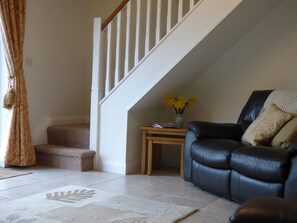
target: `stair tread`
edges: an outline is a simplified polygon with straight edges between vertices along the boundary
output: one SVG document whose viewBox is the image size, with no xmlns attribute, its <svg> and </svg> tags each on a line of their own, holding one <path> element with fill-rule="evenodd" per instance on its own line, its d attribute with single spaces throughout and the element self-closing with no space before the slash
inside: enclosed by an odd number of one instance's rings
<svg viewBox="0 0 297 223">
<path fill-rule="evenodd" d="M 53 154 L 60 155 L 70 156 L 77 157 L 81 157 L 94 156 L 95 152 L 96 151 L 89 150 L 89 149 L 73 147 L 65 146 L 50 144 L 41 144 L 43 145 L 39 145 L 35 146 L 35 148 L 36 152 L 41 153 Z"/>
<path fill-rule="evenodd" d="M 62 129 L 66 129 L 81 130 L 88 130 L 89 132 L 90 126 L 89 124 L 71 124 L 69 125 L 59 125 L 51 126 L 48 128 Z"/>
</svg>

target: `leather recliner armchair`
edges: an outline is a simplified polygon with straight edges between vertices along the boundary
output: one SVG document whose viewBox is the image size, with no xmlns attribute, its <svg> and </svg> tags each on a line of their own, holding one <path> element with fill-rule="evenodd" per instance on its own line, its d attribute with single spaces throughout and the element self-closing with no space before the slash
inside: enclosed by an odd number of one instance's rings
<svg viewBox="0 0 297 223">
<path fill-rule="evenodd" d="M 267 90 L 263 91 L 254 91 L 251 95 L 243 109 L 236 124 L 229 124 L 193 121 L 188 124 L 188 130 L 185 138 L 184 171 L 185 180 L 191 182 L 202 189 L 218 195 L 241 203 L 253 197 L 265 195 L 283 197 L 290 197 L 297 193 L 297 144 L 292 144 L 287 151 L 264 146 L 252 146 L 241 141 L 241 137 L 248 127 L 259 115 L 267 98 L 273 90 Z"/>
<path fill-rule="evenodd" d="M 281 198 L 273 197 L 257 197 L 249 200 L 242 205 L 231 215 L 229 219 L 229 223 L 297 223 L 297 203 L 296 198 L 294 199 L 286 200 Z"/>
</svg>

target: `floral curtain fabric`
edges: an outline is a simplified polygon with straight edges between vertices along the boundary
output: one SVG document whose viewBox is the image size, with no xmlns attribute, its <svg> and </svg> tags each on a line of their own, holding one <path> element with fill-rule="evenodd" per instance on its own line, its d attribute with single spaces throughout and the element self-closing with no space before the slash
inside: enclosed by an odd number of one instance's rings
<svg viewBox="0 0 297 223">
<path fill-rule="evenodd" d="M 4 107 L 10 110 L 7 112 L 9 113 L 6 121 L 7 123 L 4 136 L 2 143 L 2 151 L 4 148 L 4 164 L 18 166 L 30 166 L 36 164 L 36 158 L 31 135 L 29 123 L 28 106 L 25 80 L 23 66 L 23 50 L 25 25 L 26 5 L 26 0 L 0 0 L 0 19 L 1 37 L 4 45 L 6 62 L 9 73 L 8 90 L 4 100 Z"/>
</svg>

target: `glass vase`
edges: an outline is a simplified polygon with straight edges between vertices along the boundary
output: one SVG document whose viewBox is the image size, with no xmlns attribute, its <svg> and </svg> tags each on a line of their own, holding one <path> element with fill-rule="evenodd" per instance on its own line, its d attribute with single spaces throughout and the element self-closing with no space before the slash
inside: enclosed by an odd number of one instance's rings
<svg viewBox="0 0 297 223">
<path fill-rule="evenodd" d="M 176 123 L 177 128 L 182 128 L 184 123 L 184 118 L 183 114 L 176 114 L 175 121 L 175 125 Z"/>
</svg>

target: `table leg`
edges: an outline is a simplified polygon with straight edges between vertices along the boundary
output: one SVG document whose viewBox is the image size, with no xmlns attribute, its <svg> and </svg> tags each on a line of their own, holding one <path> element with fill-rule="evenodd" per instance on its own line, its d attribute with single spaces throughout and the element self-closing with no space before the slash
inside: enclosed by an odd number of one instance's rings
<svg viewBox="0 0 297 223">
<path fill-rule="evenodd" d="M 161 144 L 156 144 L 156 169 L 159 170 L 161 165 Z"/>
<path fill-rule="evenodd" d="M 183 179 L 184 177 L 184 144 L 181 144 L 181 155 L 180 170 L 180 175 Z"/>
<path fill-rule="evenodd" d="M 152 152 L 153 152 L 152 150 L 153 144 L 152 140 L 148 140 L 148 162 L 147 160 L 148 164 L 148 168 L 147 173 L 149 175 L 151 175 L 152 171 Z"/>
<path fill-rule="evenodd" d="M 142 153 L 141 168 L 141 173 L 144 174 L 146 170 L 146 166 L 147 154 L 146 155 L 147 150 L 146 145 L 147 145 L 147 141 L 146 137 L 147 133 L 146 130 L 143 130 L 142 135 Z"/>
</svg>

